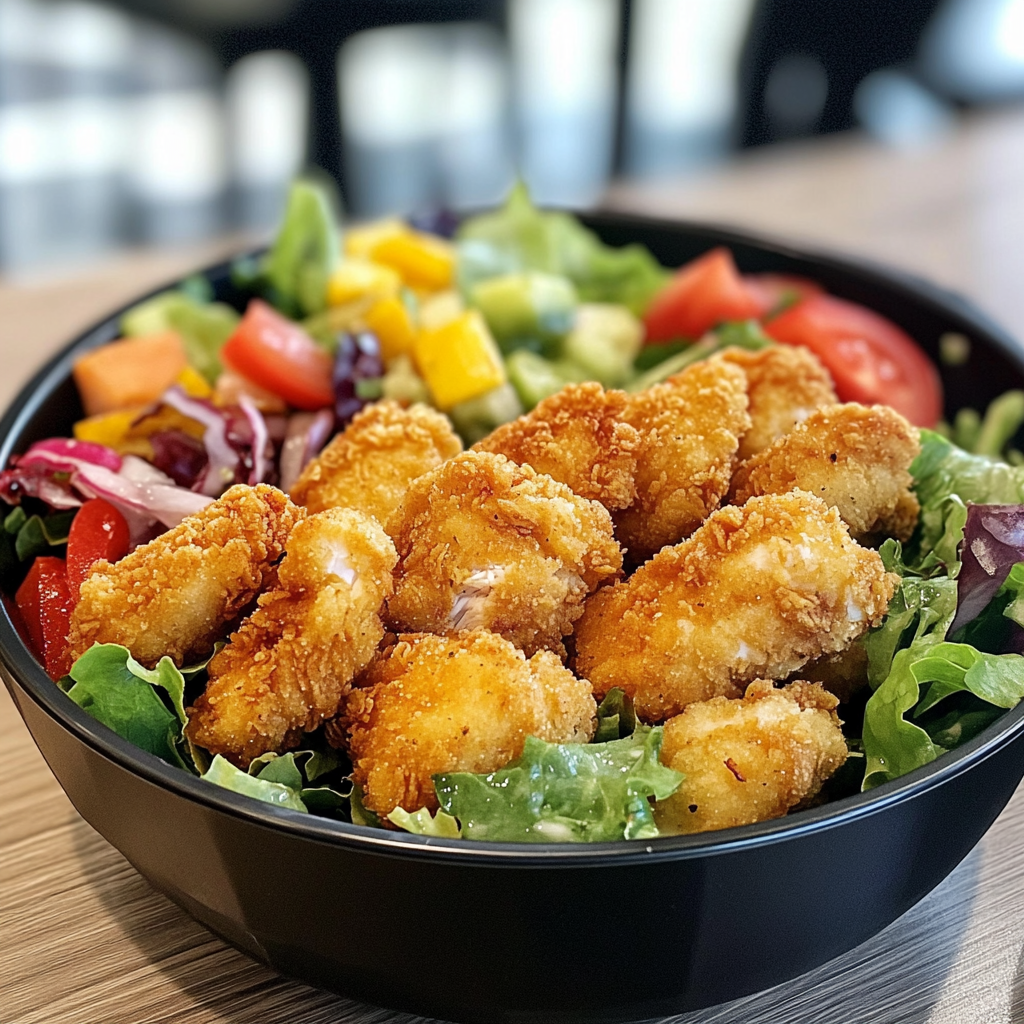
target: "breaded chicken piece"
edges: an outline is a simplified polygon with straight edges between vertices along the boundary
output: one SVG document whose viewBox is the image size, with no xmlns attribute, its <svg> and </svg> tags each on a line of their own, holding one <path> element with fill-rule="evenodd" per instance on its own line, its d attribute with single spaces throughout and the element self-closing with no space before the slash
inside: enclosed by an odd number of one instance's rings
<svg viewBox="0 0 1024 1024">
<path fill-rule="evenodd" d="M 869 540 L 881 536 L 891 536 L 903 541 L 908 540 L 918 520 L 919 504 L 911 489 L 910 465 L 920 450 L 918 431 L 903 416 L 886 406 L 866 407 L 853 402 L 819 409 L 788 434 L 740 466 L 733 477 L 733 491 L 737 505 L 755 495 L 784 493 L 798 488 L 813 493 L 837 509 L 857 540 Z"/>
<path fill-rule="evenodd" d="M 461 770 L 478 773 L 498 770 L 520 755 L 527 735 L 556 743 L 589 742 L 596 725 L 596 705 L 588 682 L 575 678 L 551 652 L 539 652 L 528 659 L 508 641 L 483 629 L 445 637 L 422 634 L 405 635 L 379 655 L 348 698 L 340 724 L 348 735 L 347 746 L 354 766 L 353 779 L 360 788 L 364 805 L 383 817 L 399 806 L 410 812 L 438 806 L 431 775 Z"/>
<path fill-rule="evenodd" d="M 304 510 L 294 505 L 282 491 L 264 484 L 253 486 L 239 485 L 156 539 L 140 547 L 113 565 L 100 560 L 82 586 L 80 599 L 72 614 L 69 644 L 72 661 L 95 643 L 122 643 L 140 663 L 151 667 L 166 654 L 179 666 L 208 655 L 215 642 L 264 588 L 294 526 L 306 516 Z"/>
<path fill-rule="evenodd" d="M 394 597 L 388 601 L 387 622 L 395 631 L 444 633 L 461 629 L 487 628 L 502 635 L 528 654 L 545 648 L 564 655 L 562 640 L 582 612 L 584 597 L 604 581 L 618 577 L 623 559 L 608 512 L 598 503 L 578 497 L 567 486 L 498 455 L 484 452 L 464 452 L 413 483 L 388 528 L 400 555 Z"/>
<path fill-rule="evenodd" d="M 530 465 L 533 469 L 567 485 L 579 496 L 598 501 L 609 511 L 626 508 L 633 503 L 636 493 L 634 480 L 641 437 L 635 428 L 622 421 L 628 398 L 622 391 L 605 391 L 599 383 L 570 384 L 541 402 L 529 413 L 501 426 L 472 448 L 504 455 L 514 462 Z"/>
<path fill-rule="evenodd" d="M 445 415 L 420 404 L 405 409 L 395 401 L 385 400 L 370 405 L 354 416 L 347 428 L 333 439 L 322 452 L 307 465 L 291 489 L 291 498 L 312 513 L 332 507 L 351 507 L 374 517 L 383 525 L 398 506 L 412 481 L 462 451 L 462 444 Z"/>
<path fill-rule="evenodd" d="M 801 678 L 807 681 L 820 683 L 825 690 L 832 694 L 842 703 L 847 703 L 859 692 L 868 686 L 868 657 L 867 652 L 862 643 L 853 643 L 842 652 L 826 655 L 804 666 L 800 671 Z"/>
<path fill-rule="evenodd" d="M 717 696 L 738 697 L 747 683 L 762 677 L 785 678 L 819 655 L 840 651 L 883 617 L 899 577 L 885 572 L 879 553 L 856 545 L 836 511 L 805 491 L 750 499 L 743 507 L 725 507 L 713 514 L 687 541 L 659 553 L 628 580 L 600 591 L 590 598 L 576 630 L 576 671 L 591 681 L 598 696 L 619 685 L 634 699 L 637 713 L 644 721 L 660 721 L 680 713 L 687 705 Z"/>
<path fill-rule="evenodd" d="M 749 428 L 745 372 L 729 363 L 703 361 L 642 392 L 629 396 L 624 419 L 640 432 L 642 443 L 636 474 L 637 499 L 628 509 L 615 513 L 616 534 L 636 565 L 666 545 L 673 544 L 690 535 L 716 507 L 728 491 L 739 439 Z"/>
<path fill-rule="evenodd" d="M 846 761 L 847 749 L 835 708 L 839 701 L 816 684 L 798 681 L 777 690 L 769 680 L 753 681 L 742 699 L 730 700 L 720 697 L 692 705 L 665 724 L 661 763 L 684 774 L 684 781 L 672 796 L 654 804 L 656 825 L 664 833 L 690 833 L 719 829 L 781 817 L 792 808 L 816 795 L 825 781 Z"/>
<path fill-rule="evenodd" d="M 187 732 L 192 742 L 245 768 L 254 757 L 270 751 L 281 752 L 299 745 L 302 736 L 335 715 L 355 676 L 369 663 L 384 633 L 380 613 L 393 588 L 392 571 L 398 558 L 393 544 L 376 520 L 355 510 L 338 508 L 315 514 L 297 525 L 288 539 L 285 556 L 278 569 L 278 587 L 260 596 L 257 608 L 209 664 L 209 680 L 205 692 L 189 710 Z"/>
<path fill-rule="evenodd" d="M 728 362 L 741 368 L 746 375 L 751 427 L 741 438 L 737 458 L 742 461 L 767 447 L 807 418 L 816 409 L 838 402 L 830 375 L 817 357 L 807 348 L 778 344 L 753 352 L 735 346 L 712 358 Z"/>
</svg>

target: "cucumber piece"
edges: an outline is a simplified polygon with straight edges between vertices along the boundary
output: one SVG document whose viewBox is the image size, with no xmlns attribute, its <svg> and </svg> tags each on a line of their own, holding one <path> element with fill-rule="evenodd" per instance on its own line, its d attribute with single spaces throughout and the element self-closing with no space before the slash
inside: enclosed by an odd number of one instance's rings
<svg viewBox="0 0 1024 1024">
<path fill-rule="evenodd" d="M 563 340 L 563 356 L 583 370 L 606 387 L 620 387 L 633 376 L 633 362 L 640 350 L 643 339 L 643 324 L 622 304 L 582 304 L 577 311 L 574 327 Z"/>
<path fill-rule="evenodd" d="M 576 313 L 577 299 L 575 288 L 567 278 L 538 272 L 525 272 L 494 277 L 480 282 L 474 286 L 470 295 L 470 303 L 480 310 L 500 347 L 507 353 L 534 342 L 545 353 L 553 354 L 559 341 L 572 327 Z"/>
<path fill-rule="evenodd" d="M 587 373 L 567 362 L 554 362 L 526 349 L 520 349 L 505 359 L 506 371 L 510 381 L 526 409 L 531 409 L 544 398 L 559 391 L 568 384 L 587 379 Z"/>
<path fill-rule="evenodd" d="M 506 383 L 478 397 L 458 404 L 447 411 L 456 430 L 467 445 L 471 445 L 485 436 L 497 427 L 518 417 L 524 411 L 516 391 L 511 384 Z"/>
</svg>

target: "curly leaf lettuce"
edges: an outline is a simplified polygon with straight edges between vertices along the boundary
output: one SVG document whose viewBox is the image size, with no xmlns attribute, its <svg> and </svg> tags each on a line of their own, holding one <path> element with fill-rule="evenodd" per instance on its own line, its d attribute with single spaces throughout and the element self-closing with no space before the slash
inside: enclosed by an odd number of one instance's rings
<svg viewBox="0 0 1024 1024">
<path fill-rule="evenodd" d="M 204 780 L 233 791 L 261 801 L 303 812 L 307 809 L 296 789 L 284 783 L 251 775 L 235 766 L 218 754 L 214 757 L 210 767 L 201 777 Z"/>
<path fill-rule="evenodd" d="M 491 841 L 574 842 L 651 838 L 657 835 L 650 800 L 667 798 L 680 786 L 683 776 L 659 763 L 662 728 L 639 726 L 629 737 L 596 744 L 551 744 L 528 736 L 522 756 L 503 769 L 489 774 L 451 773 L 434 776 L 435 789 L 442 810 L 460 821 L 462 838 Z"/>
<path fill-rule="evenodd" d="M 1015 706 L 1024 696 L 1024 657 L 1014 654 L 995 655 L 981 652 L 966 644 L 943 642 L 935 644 L 914 645 L 895 654 L 889 675 L 868 700 L 865 710 L 863 740 L 867 762 L 863 787 L 867 790 L 929 763 L 945 751 L 969 739 L 1005 710 Z M 936 716 L 939 704 L 961 694 L 972 695 L 980 700 L 970 702 L 964 713 L 953 716 Z"/>
<path fill-rule="evenodd" d="M 661 267 L 646 248 L 638 244 L 617 248 L 606 245 L 569 213 L 540 211 L 533 204 L 524 185 L 520 182 L 513 189 L 504 207 L 497 211 L 470 218 L 461 225 L 457 233 L 460 288 L 468 295 L 476 284 L 490 278 L 527 271 L 537 271 L 566 277 L 574 284 L 581 302 L 607 302 L 623 304 L 639 315 L 645 310 L 652 297 L 667 281 L 670 273 Z"/>
</svg>

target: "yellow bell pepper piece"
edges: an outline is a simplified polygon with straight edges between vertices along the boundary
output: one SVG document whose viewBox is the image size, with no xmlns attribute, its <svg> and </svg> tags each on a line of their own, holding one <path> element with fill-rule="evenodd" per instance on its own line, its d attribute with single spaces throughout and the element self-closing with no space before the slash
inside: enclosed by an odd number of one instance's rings
<svg viewBox="0 0 1024 1024">
<path fill-rule="evenodd" d="M 428 386 L 438 408 L 445 410 L 490 391 L 504 383 L 506 378 L 503 360 L 482 316 L 478 311 L 472 310 L 436 330 L 421 332 L 415 342 L 414 355 L 420 371 Z"/>
<path fill-rule="evenodd" d="M 367 329 L 377 336 L 381 347 L 381 355 L 386 364 L 397 356 L 413 352 L 416 336 L 416 332 L 407 308 L 401 300 L 394 296 L 377 301 L 365 315 L 364 322 Z"/>
<path fill-rule="evenodd" d="M 394 268 L 401 276 L 404 282 L 411 287 L 434 291 L 450 288 L 453 284 L 455 272 L 455 248 L 446 240 L 429 235 L 411 232 L 406 234 L 386 236 L 372 246 L 371 256 L 374 261 Z"/>
<path fill-rule="evenodd" d="M 202 399 L 210 399 L 213 393 L 213 389 L 204 377 L 192 367 L 188 366 L 178 376 L 176 381 L 190 397 Z"/>
<path fill-rule="evenodd" d="M 344 235 L 344 250 L 347 257 L 359 259 L 369 259 L 371 252 L 376 245 L 387 238 L 412 234 L 412 229 L 403 221 L 397 218 L 388 218 L 371 222 L 361 226 L 348 228 Z"/>
<path fill-rule="evenodd" d="M 400 276 L 393 268 L 361 259 L 351 259 L 341 262 L 328 279 L 327 290 L 327 301 L 330 306 L 339 306 L 364 298 L 385 298 L 397 296 L 402 284 Z"/>
<path fill-rule="evenodd" d="M 74 437 L 78 440 L 92 442 L 116 449 L 125 438 L 132 424 L 140 414 L 144 407 L 137 407 L 114 412 L 95 415 L 78 421 L 73 426 Z"/>
</svg>

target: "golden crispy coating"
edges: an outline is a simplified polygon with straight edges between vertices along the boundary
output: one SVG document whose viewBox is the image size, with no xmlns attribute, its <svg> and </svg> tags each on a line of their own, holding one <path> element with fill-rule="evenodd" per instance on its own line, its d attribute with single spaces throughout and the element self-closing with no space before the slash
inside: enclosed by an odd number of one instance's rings
<svg viewBox="0 0 1024 1024">
<path fill-rule="evenodd" d="M 837 403 L 837 399 L 829 373 L 811 351 L 801 347 L 779 344 L 758 351 L 730 348 L 712 358 L 728 362 L 741 368 L 747 376 L 751 427 L 741 438 L 737 459 L 745 460 L 794 428 L 816 409 Z"/>
<path fill-rule="evenodd" d="M 598 501 L 610 511 L 628 507 L 636 496 L 634 480 L 640 436 L 636 429 L 621 420 L 628 398 L 622 391 L 605 391 L 599 383 L 570 384 L 540 403 L 530 413 L 502 426 L 473 446 L 474 450 L 486 451 L 504 455 L 514 462 L 527 465 L 568 486 L 579 496 Z"/>
<path fill-rule="evenodd" d="M 361 787 L 364 805 L 383 817 L 399 805 L 409 811 L 438 807 L 431 775 L 452 771 L 487 772 L 503 767 L 521 754 L 526 737 L 532 735 L 549 742 L 588 742 L 594 733 L 596 705 L 588 682 L 575 678 L 551 652 L 540 651 L 529 660 L 509 642 L 486 630 L 477 630 L 444 637 L 424 634 L 403 635 L 394 646 L 380 654 L 348 698 L 340 725 L 347 729 L 354 781 Z"/>
<path fill-rule="evenodd" d="M 642 443 L 636 477 L 637 499 L 631 507 L 615 514 L 616 533 L 633 563 L 639 563 L 664 546 L 675 543 L 692 533 L 716 507 L 728 489 L 740 436 L 748 430 L 751 422 L 747 413 L 746 378 L 742 370 L 728 363 L 704 361 L 642 392 L 629 396 L 624 419 L 641 433 Z"/>
<path fill-rule="evenodd" d="M 738 505 L 755 495 L 776 494 L 800 488 L 814 494 L 836 508 L 856 539 L 861 540 L 890 535 L 904 541 L 909 538 L 917 522 L 919 504 L 910 490 L 912 480 L 908 468 L 920 450 L 918 431 L 898 413 L 886 406 L 865 407 L 854 402 L 820 409 L 785 436 L 740 466 L 734 475 L 733 489 Z"/>
<path fill-rule="evenodd" d="M 69 640 L 72 661 L 95 643 L 124 644 L 139 662 L 152 667 L 165 654 L 180 665 L 207 655 L 226 628 L 263 589 L 294 525 L 306 515 L 278 489 L 263 484 L 255 486 L 236 485 L 214 502 L 113 565 L 102 561 L 96 563 L 92 575 L 82 584 L 81 597 L 73 612 Z"/>
<path fill-rule="evenodd" d="M 646 721 L 659 721 L 679 713 L 688 704 L 718 696 L 738 697 L 746 683 L 761 677 L 784 678 L 821 654 L 839 651 L 883 617 L 899 577 L 886 573 L 877 552 L 856 545 L 836 511 L 809 493 L 753 498 L 742 507 L 726 507 L 713 514 L 687 541 L 659 553 L 628 580 L 602 590 L 589 599 L 576 629 L 576 671 L 591 681 L 598 696 L 619 685 L 634 698 L 638 715 Z"/>
<path fill-rule="evenodd" d="M 847 750 L 835 709 L 838 700 L 816 684 L 799 681 L 777 690 L 769 680 L 752 681 L 742 699 L 730 700 L 720 697 L 690 705 L 665 725 L 661 762 L 686 775 L 681 787 L 670 797 L 655 804 L 656 824 L 664 833 L 691 833 L 737 826 L 783 816 L 793 807 L 816 795 L 825 781 L 845 762 Z"/>
<path fill-rule="evenodd" d="M 461 451 L 463 446 L 444 415 L 423 405 L 404 408 L 395 401 L 385 400 L 368 406 L 355 416 L 345 430 L 334 438 L 320 454 L 307 465 L 291 490 L 292 499 L 312 513 L 332 507 L 351 507 L 373 516 L 383 525 L 398 506 L 412 481 Z"/>
<path fill-rule="evenodd" d="M 567 486 L 496 454 L 467 451 L 414 482 L 388 527 L 400 557 L 394 597 L 388 601 L 387 620 L 395 631 L 444 633 L 460 629 L 486 628 L 500 634 L 530 655 L 541 648 L 564 654 L 562 640 L 582 612 L 584 597 L 604 581 L 618 577 L 622 553 L 614 538 L 609 514 L 600 504 L 578 497 Z"/>
<path fill-rule="evenodd" d="M 392 591 L 392 571 L 398 558 L 393 544 L 376 520 L 355 510 L 339 508 L 312 515 L 293 529 L 278 571 L 278 587 L 260 597 L 257 608 L 210 663 L 207 690 L 189 710 L 188 734 L 193 742 L 244 767 L 257 755 L 297 747 L 303 733 L 317 728 L 324 719 L 335 716 L 353 678 L 369 663 L 384 632 L 380 617 L 383 602 Z"/>
</svg>

